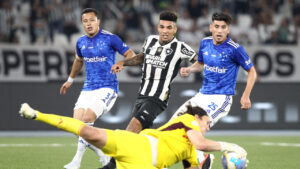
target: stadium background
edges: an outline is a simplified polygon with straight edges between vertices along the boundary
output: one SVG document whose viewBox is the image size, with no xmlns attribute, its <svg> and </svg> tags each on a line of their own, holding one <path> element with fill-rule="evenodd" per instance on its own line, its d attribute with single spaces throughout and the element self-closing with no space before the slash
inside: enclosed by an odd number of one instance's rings
<svg viewBox="0 0 300 169">
<path fill-rule="evenodd" d="M 258 80 L 252 92 L 252 109 L 245 111 L 240 110 L 239 100 L 245 84 L 246 74 L 241 70 L 238 77 L 237 92 L 230 115 L 215 126 L 214 130 L 226 129 L 233 130 L 292 130 L 299 131 L 300 127 L 300 68 L 299 44 L 300 36 L 300 0 L 255 0 L 251 1 L 241 0 L 213 0 L 209 1 L 201 0 L 130 0 L 126 1 L 106 0 L 97 1 L 87 0 L 20 0 L 10 1 L 0 0 L 0 88 L 0 131 L 41 130 L 56 130 L 52 127 L 39 123 L 33 123 L 19 118 L 17 113 L 21 103 L 28 102 L 38 109 L 46 112 L 72 116 L 72 109 L 80 91 L 84 78 L 82 74 L 76 78 L 76 82 L 66 96 L 59 96 L 59 89 L 62 83 L 67 79 L 74 57 L 74 49 L 77 38 L 84 34 L 80 20 L 80 11 L 86 7 L 93 7 L 101 11 L 101 27 L 118 35 L 138 53 L 146 36 L 156 33 L 156 28 L 159 12 L 165 9 L 176 10 L 180 17 L 178 23 L 179 30 L 177 38 L 192 45 L 197 52 L 201 38 L 209 35 L 208 28 L 213 11 L 224 11 L 230 13 L 234 19 L 231 28 L 231 37 L 237 42 L 244 46 L 254 63 L 259 74 Z M 120 82 L 120 96 L 110 113 L 102 116 L 95 125 L 110 128 L 125 128 L 131 116 L 130 112 L 137 95 L 141 72 L 140 67 L 128 67 L 118 75 Z M 155 127 L 167 121 L 175 110 L 186 100 L 195 94 L 201 85 L 201 74 L 195 74 L 185 79 L 177 77 L 172 87 L 171 98 L 168 109 L 155 122 Z M 119 55 L 117 59 L 123 59 Z"/>
</svg>

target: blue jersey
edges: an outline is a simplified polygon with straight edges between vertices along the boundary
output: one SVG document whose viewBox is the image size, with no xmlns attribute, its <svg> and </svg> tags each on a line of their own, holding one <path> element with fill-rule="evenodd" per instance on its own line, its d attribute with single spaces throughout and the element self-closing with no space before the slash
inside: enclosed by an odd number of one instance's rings
<svg viewBox="0 0 300 169">
<path fill-rule="evenodd" d="M 200 88 L 200 92 L 204 94 L 211 94 L 234 95 L 235 91 L 236 82 L 239 66 L 242 66 L 244 70 L 249 70 L 253 65 L 251 61 L 244 48 L 238 44 L 233 41 L 228 37 L 226 41 L 219 45 L 214 45 L 212 37 L 208 37 L 203 39 L 200 46 L 198 58 L 198 62 L 204 63 L 204 67 L 203 74 L 204 78 L 202 87 Z"/>
<path fill-rule="evenodd" d="M 118 92 L 118 81 L 116 75 L 111 73 L 111 69 L 112 65 L 116 63 L 116 51 L 123 55 L 129 48 L 118 36 L 104 30 L 100 29 L 98 33 L 93 37 L 91 38 L 86 35 L 79 38 L 76 45 L 76 52 L 79 57 L 84 59 L 86 74 L 86 79 L 82 90 L 93 90 L 105 87 L 111 88 Z"/>
</svg>

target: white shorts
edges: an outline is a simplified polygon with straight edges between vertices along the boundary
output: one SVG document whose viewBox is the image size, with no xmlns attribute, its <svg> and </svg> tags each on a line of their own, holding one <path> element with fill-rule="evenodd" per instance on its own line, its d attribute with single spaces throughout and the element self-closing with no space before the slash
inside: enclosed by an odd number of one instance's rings
<svg viewBox="0 0 300 169">
<path fill-rule="evenodd" d="M 196 94 L 196 95 L 187 101 L 176 111 L 172 117 L 173 118 L 174 118 L 180 115 L 186 111 L 186 105 L 190 102 L 192 106 L 198 106 L 205 110 L 208 114 L 210 118 L 210 127 L 217 123 L 219 119 L 227 115 L 228 114 L 232 104 L 232 97 L 230 94 L 229 96 L 225 95 L 210 95 L 199 93 Z"/>
<path fill-rule="evenodd" d="M 89 91 L 81 91 L 81 92 L 73 110 L 82 108 L 86 110 L 88 108 L 89 108 L 94 111 L 94 112 L 98 119 L 98 117 L 107 112 L 111 109 L 115 102 L 117 97 L 119 96 L 117 94 L 113 89 L 109 88 L 100 88 L 100 89 Z"/>
</svg>

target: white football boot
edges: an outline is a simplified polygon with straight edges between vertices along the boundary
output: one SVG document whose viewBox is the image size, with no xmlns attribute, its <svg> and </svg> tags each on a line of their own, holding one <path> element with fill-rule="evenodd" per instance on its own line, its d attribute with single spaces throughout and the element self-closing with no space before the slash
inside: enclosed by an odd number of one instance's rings
<svg viewBox="0 0 300 169">
<path fill-rule="evenodd" d="M 27 119 L 35 119 L 37 115 L 37 112 L 28 105 L 30 104 L 24 103 L 21 105 L 21 107 L 19 111 L 20 116 Z"/>
<path fill-rule="evenodd" d="M 80 167 L 80 163 L 72 161 L 71 162 L 65 165 L 64 168 L 65 169 L 79 169 Z"/>
</svg>

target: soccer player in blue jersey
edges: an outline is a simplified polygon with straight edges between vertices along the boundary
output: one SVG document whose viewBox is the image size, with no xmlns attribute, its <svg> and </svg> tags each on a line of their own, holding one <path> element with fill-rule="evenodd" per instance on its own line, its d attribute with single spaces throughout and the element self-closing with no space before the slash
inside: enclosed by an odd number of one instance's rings
<svg viewBox="0 0 300 169">
<path fill-rule="evenodd" d="M 118 81 L 116 75 L 110 72 L 112 65 L 114 65 L 116 61 L 116 52 L 118 52 L 127 58 L 131 57 L 135 54 L 118 36 L 100 28 L 100 21 L 97 10 L 90 8 L 82 10 L 81 19 L 86 34 L 78 39 L 76 46 L 76 57 L 73 63 L 72 69 L 68 79 L 62 86 L 60 90 L 60 94 L 64 95 L 71 86 L 75 77 L 81 70 L 85 63 L 86 79 L 84 83 L 83 88 L 77 101 L 74 108 L 74 113 L 73 117 L 84 122 L 88 125 L 92 126 L 95 120 L 103 114 L 109 111 L 113 105 L 118 95 Z M 67 169 L 79 169 L 82 157 L 88 146 L 97 153 L 96 154 L 100 157 L 100 162 L 104 165 L 109 161 L 109 157 L 104 155 L 101 150 L 86 142 L 83 138 L 79 137 L 77 150 L 76 154 L 71 162 L 63 167 Z"/>
<path fill-rule="evenodd" d="M 211 127 L 217 123 L 219 119 L 227 115 L 232 104 L 232 97 L 235 93 L 236 82 L 238 71 L 240 66 L 248 72 L 248 77 L 246 87 L 243 93 L 240 101 L 242 110 L 251 108 L 250 94 L 256 79 L 256 72 L 251 60 L 242 46 L 236 43 L 229 37 L 230 29 L 231 17 L 224 13 L 214 13 L 212 17 L 212 22 L 209 28 L 212 35 L 211 37 L 204 38 L 201 43 L 198 56 L 198 61 L 188 67 L 181 68 L 180 72 L 182 76 L 187 77 L 190 73 L 203 71 L 203 75 L 204 77 L 202 86 L 197 94 L 185 103 L 177 110 L 173 116 L 174 118 L 186 111 L 186 106 L 190 101 L 193 106 L 198 106 L 204 109 L 210 117 Z"/>
</svg>

